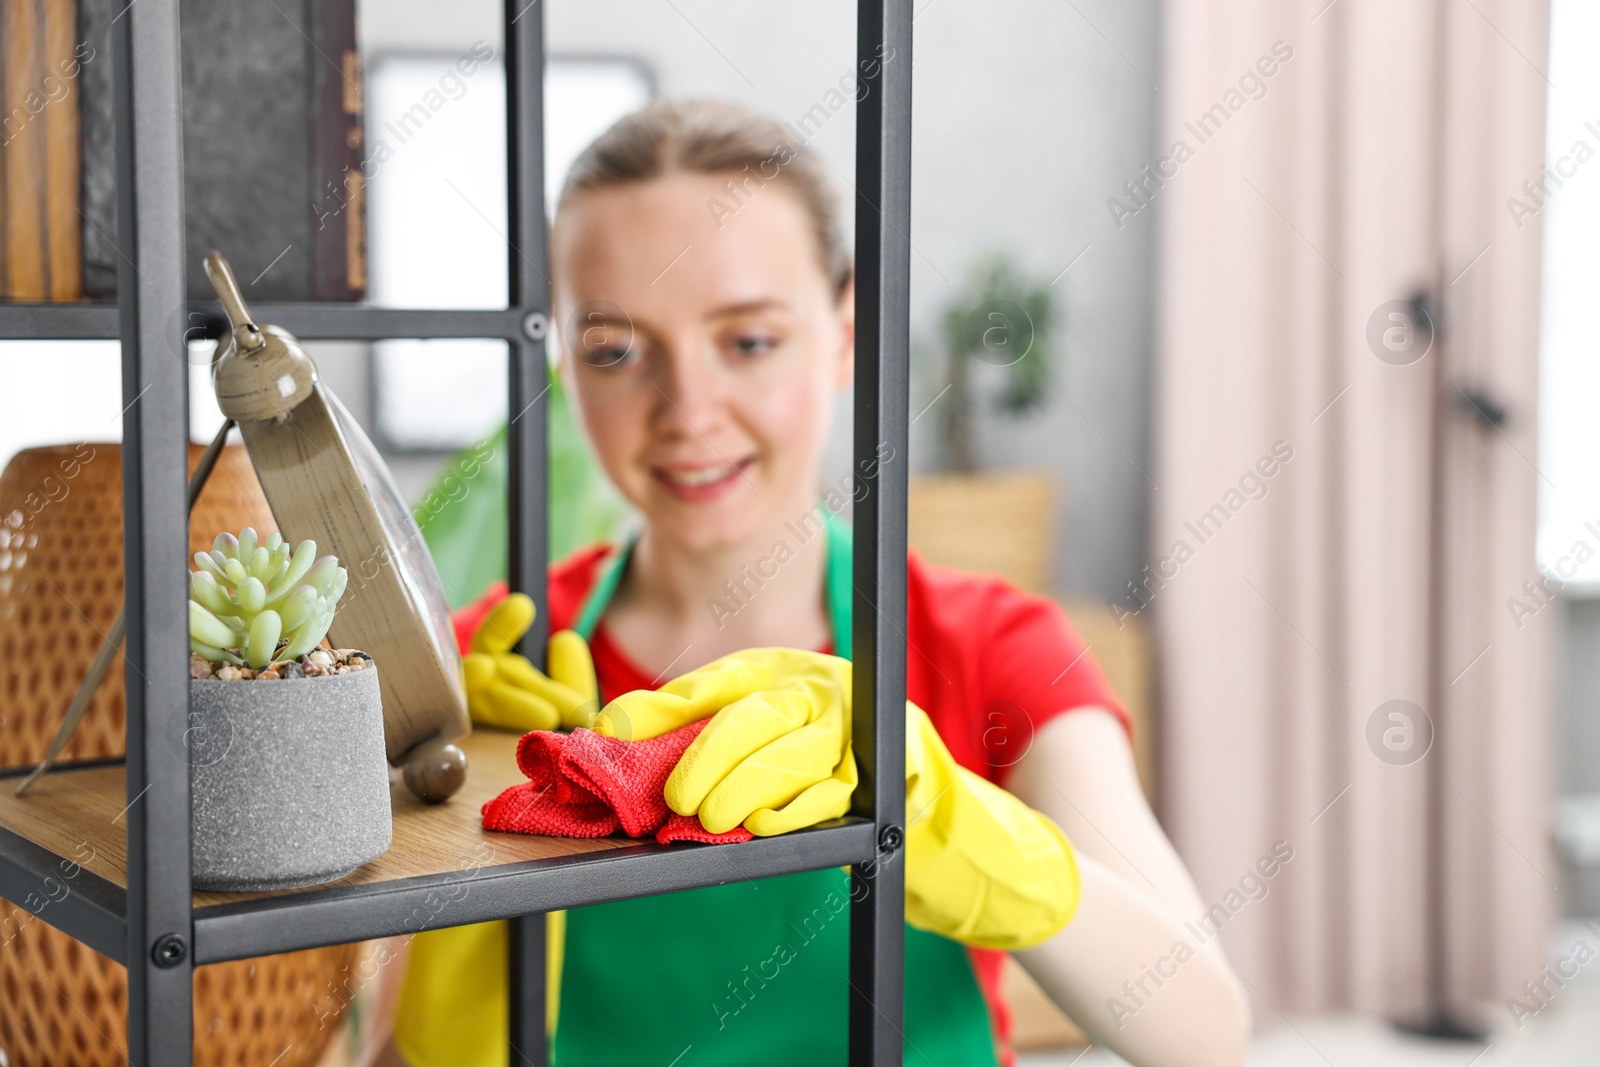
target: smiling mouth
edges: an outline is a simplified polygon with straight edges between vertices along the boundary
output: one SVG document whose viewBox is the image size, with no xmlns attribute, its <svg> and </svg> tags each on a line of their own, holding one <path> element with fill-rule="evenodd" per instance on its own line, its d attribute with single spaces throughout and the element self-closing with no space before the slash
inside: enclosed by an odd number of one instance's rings
<svg viewBox="0 0 1600 1067">
<path fill-rule="evenodd" d="M 683 493 L 698 495 L 727 485 L 743 475 L 745 470 L 754 463 L 754 459 L 746 459 L 735 462 L 698 467 L 652 467 L 652 474 L 668 488 Z"/>
</svg>

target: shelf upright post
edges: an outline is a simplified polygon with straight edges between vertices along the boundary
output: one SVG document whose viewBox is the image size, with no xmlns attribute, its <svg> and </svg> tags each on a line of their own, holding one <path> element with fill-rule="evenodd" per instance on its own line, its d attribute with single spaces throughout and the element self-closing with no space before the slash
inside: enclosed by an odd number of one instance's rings
<svg viewBox="0 0 1600 1067">
<path fill-rule="evenodd" d="M 538 608 L 534 624 L 523 639 L 520 650 L 537 664 L 543 665 L 548 624 L 546 588 L 548 537 L 547 339 L 550 331 L 550 293 L 545 195 L 543 81 L 545 64 L 544 5 L 540 0 L 505 0 L 504 42 L 507 97 L 507 143 L 510 300 L 519 317 L 519 335 L 509 341 L 510 358 L 507 445 L 509 452 L 509 585 L 532 596 Z M 509 925 L 509 1041 L 513 1067 L 544 1067 L 548 1057 L 545 1031 L 546 973 L 545 914 L 536 912 L 512 919 Z"/>
<path fill-rule="evenodd" d="M 853 865 L 850 939 L 849 1059 L 852 1067 L 901 1064 L 903 1052 L 904 855 L 906 548 L 908 434 L 912 0 L 859 0 L 857 24 L 857 130 L 855 221 L 856 293 L 854 476 L 868 487 L 854 507 L 853 614 L 853 742 L 864 780 L 855 795 L 856 813 L 873 820 L 877 834 L 877 859 Z"/>
<path fill-rule="evenodd" d="M 178 0 L 146 0 L 128 7 L 114 23 L 113 49 L 118 211 L 119 297 L 122 348 L 125 593 L 127 616 L 126 674 L 127 892 L 128 1061 L 134 1067 L 162 1067 L 191 1063 L 193 970 L 190 841 L 190 766 L 184 754 L 188 708 L 187 545 L 187 363 L 184 357 L 185 291 L 180 42 Z"/>
</svg>

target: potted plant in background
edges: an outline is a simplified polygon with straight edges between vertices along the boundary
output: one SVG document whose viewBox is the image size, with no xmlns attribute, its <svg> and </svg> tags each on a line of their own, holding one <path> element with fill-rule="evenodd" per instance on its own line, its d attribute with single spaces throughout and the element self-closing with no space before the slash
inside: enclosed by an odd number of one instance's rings
<svg viewBox="0 0 1600 1067">
<path fill-rule="evenodd" d="M 275 532 L 262 539 L 248 526 L 237 536 L 221 533 L 210 552 L 197 553 L 190 583 L 191 678 L 189 728 L 184 737 L 191 769 L 193 882 L 200 889 L 238 891 L 292 888 L 334 880 L 382 854 L 391 843 L 390 794 L 377 666 L 363 651 L 320 648 L 348 578 L 335 556 L 316 557 L 316 542 L 307 540 L 292 548 Z"/>
<path fill-rule="evenodd" d="M 1142 622 L 1120 623 L 1106 605 L 1089 599 L 1057 596 L 1051 585 L 1056 484 L 1050 474 L 1038 469 L 982 470 L 974 433 L 977 414 L 986 407 L 1001 418 L 1017 419 L 1042 408 L 1060 352 L 1057 342 L 1062 319 L 1049 281 L 1027 277 L 1008 255 L 994 254 L 973 268 L 962 291 L 945 307 L 939 321 L 940 360 L 923 360 L 924 367 L 934 371 L 933 398 L 923 408 L 939 427 L 938 474 L 914 478 L 908 490 L 908 541 L 925 560 L 962 570 L 998 574 L 1021 589 L 1058 598 L 1115 688 L 1134 722 L 1135 758 L 1148 795 L 1153 796 L 1153 759 L 1149 727 L 1149 646 Z M 1087 1040 L 1015 962 L 1007 959 L 1001 975 L 1002 988 L 1013 1008 L 1013 1041 L 1018 1049 L 1053 1049 L 1082 1046 Z"/>
<path fill-rule="evenodd" d="M 1049 281 L 1026 276 L 1009 256 L 997 252 L 980 261 L 939 319 L 940 360 L 921 359 L 924 369 L 933 371 L 932 399 L 921 409 L 939 421 L 939 474 L 912 478 L 908 502 L 908 542 L 927 561 L 968 571 L 1000 575 L 1021 589 L 1053 597 L 1062 603 L 1134 719 L 1135 759 L 1148 796 L 1154 797 L 1155 765 L 1150 728 L 1150 640 L 1142 620 L 1119 618 L 1105 603 L 1052 588 L 1056 483 L 1050 473 L 1035 469 L 985 470 L 980 466 L 974 431 L 975 415 L 986 406 L 1004 418 L 1021 418 L 1042 408 L 1062 353 L 1058 340 L 1063 322 Z"/>
<path fill-rule="evenodd" d="M 1006 418 L 1020 418 L 1042 409 L 1058 352 L 1055 342 L 1059 315 L 1049 281 L 1027 277 L 1008 255 L 995 252 L 970 271 L 966 285 L 940 315 L 937 394 L 925 409 L 937 418 L 940 474 L 913 479 L 909 501 L 909 539 L 921 555 L 933 562 L 973 571 L 1000 574 L 1022 589 L 1045 593 L 1050 580 L 1054 485 L 1048 473 L 1037 470 L 980 471 L 974 428 L 979 411 L 985 407 Z"/>
</svg>

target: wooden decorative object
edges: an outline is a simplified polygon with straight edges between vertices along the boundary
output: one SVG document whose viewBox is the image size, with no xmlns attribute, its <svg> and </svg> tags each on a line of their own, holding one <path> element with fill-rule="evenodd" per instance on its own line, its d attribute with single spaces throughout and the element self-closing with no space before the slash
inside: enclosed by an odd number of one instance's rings
<svg viewBox="0 0 1600 1067">
<path fill-rule="evenodd" d="M 232 326 L 218 345 L 213 381 L 222 413 L 237 422 L 262 486 L 287 539 L 315 539 L 321 552 L 336 554 L 349 572 L 349 585 L 329 634 L 334 645 L 366 649 L 381 668 L 387 754 L 392 765 L 407 767 L 406 782 L 422 799 L 443 800 L 461 786 L 466 758 L 451 742 L 470 730 L 458 654 L 440 581 L 420 532 L 376 450 L 337 398 L 318 382 L 315 366 L 291 334 L 272 326 L 258 326 L 249 315 L 227 263 L 215 251 L 206 257 L 206 268 Z"/>
<path fill-rule="evenodd" d="M 926 561 L 971 572 L 999 575 L 1027 592 L 1047 593 L 1051 579 L 1053 510 L 1056 496 L 1049 475 L 1032 471 L 1001 471 L 967 475 L 938 475 L 912 479 L 908 496 L 908 541 Z"/>
<path fill-rule="evenodd" d="M 26 765 L 42 758 L 84 671 L 120 609 L 123 597 L 121 448 L 117 444 L 89 443 L 27 450 L 15 456 L 0 477 L 0 696 L 0 766 Z M 78 1067 L 125 1064 L 120 1043 L 125 1032 L 126 986 L 124 970 L 11 902 L 0 900 L 0 1047 L 11 1067 L 39 1067 L 68 1063 Z M 306 1067 L 317 1062 L 344 1004 L 325 1004 L 328 989 L 344 989 L 353 946 L 338 946 L 199 968 L 195 975 L 196 1064 L 268 1063 L 293 1042 L 275 1067 Z M 244 449 L 232 445 L 223 451 L 190 520 L 191 551 L 208 548 L 216 531 L 251 525 L 264 532 L 276 528 Z M 66 760 L 120 756 L 124 750 L 124 671 L 110 670 L 64 754 Z M 191 467 L 203 450 L 190 448 Z"/>
</svg>

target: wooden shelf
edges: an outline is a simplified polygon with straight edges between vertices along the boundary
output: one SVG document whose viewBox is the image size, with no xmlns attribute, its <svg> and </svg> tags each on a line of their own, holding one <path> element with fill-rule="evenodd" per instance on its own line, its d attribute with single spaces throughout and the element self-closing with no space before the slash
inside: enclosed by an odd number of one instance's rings
<svg viewBox="0 0 1600 1067">
<path fill-rule="evenodd" d="M 423 805 L 393 775 L 393 843 L 387 853 L 335 882 L 296 890 L 250 893 L 193 893 L 195 960 L 204 963 L 500 918 L 862 861 L 874 855 L 873 827 L 863 820 L 843 819 L 809 831 L 737 845 L 660 845 L 622 837 L 574 839 L 485 831 L 481 824 L 481 806 L 509 786 L 526 780 L 514 762 L 518 735 L 480 728 L 460 742 L 470 761 L 467 782 L 450 802 Z M 122 922 L 126 889 L 125 772 L 121 764 L 58 771 L 41 779 L 22 797 L 0 787 L 0 833 L 24 846 L 0 849 L 14 876 L 53 877 L 79 909 L 45 904 L 38 916 L 79 937 L 84 923 Z M 101 937 L 106 954 L 115 956 L 116 939 Z M 98 901 L 98 910 L 85 912 L 82 905 Z M 34 899 L 53 899 L 47 889 Z"/>
<path fill-rule="evenodd" d="M 460 792 L 447 803 L 428 806 L 415 798 L 392 771 L 393 843 L 386 853 L 336 882 L 301 889 L 258 893 L 194 892 L 195 908 L 318 890 L 475 870 L 489 866 L 622 848 L 637 843 L 625 838 L 571 839 L 485 831 L 481 826 L 480 807 L 509 786 L 526 780 L 514 762 L 518 735 L 481 728 L 460 741 L 469 761 L 468 777 Z M 126 888 L 126 836 L 122 811 L 127 806 L 124 769 L 119 765 L 59 772 L 43 777 L 21 798 L 10 788 L 0 789 L 0 825 L 54 854 L 74 862 L 118 888 Z"/>
</svg>

